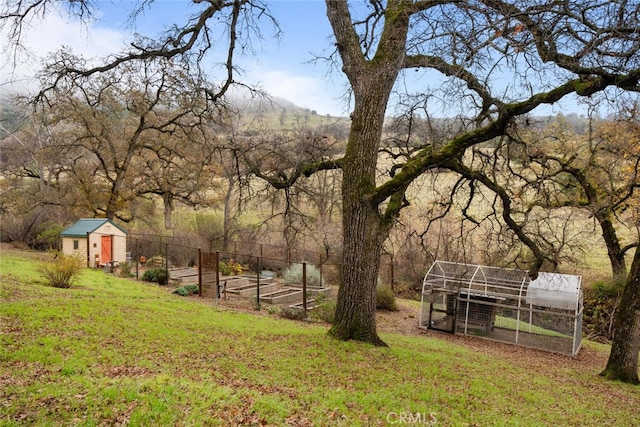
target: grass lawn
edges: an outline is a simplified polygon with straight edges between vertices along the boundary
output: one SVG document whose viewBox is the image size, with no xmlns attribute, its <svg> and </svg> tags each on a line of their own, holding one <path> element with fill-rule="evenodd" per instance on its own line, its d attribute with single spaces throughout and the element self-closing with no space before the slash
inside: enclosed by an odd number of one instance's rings
<svg viewBox="0 0 640 427">
<path fill-rule="evenodd" d="M 640 388 L 602 380 L 597 374 L 604 366 L 581 360 L 501 344 L 497 350 L 483 350 L 483 341 L 430 333 L 423 336 L 382 333 L 390 348 L 378 348 L 355 342 L 341 342 L 327 337 L 327 326 L 283 319 L 264 312 L 240 312 L 221 307 L 211 300 L 181 297 L 155 285 L 117 278 L 95 270 L 86 270 L 77 284 L 68 290 L 47 287 L 36 271 L 41 255 L 15 251 L 0 252 L 0 425 L 252 425 L 333 426 L 418 424 L 491 426 L 510 425 L 524 426 L 557 425 L 569 426 L 638 425 L 640 418 Z M 599 362 L 606 356 L 607 346 L 588 344 L 584 350 Z"/>
<path fill-rule="evenodd" d="M 495 324 L 501 328 L 513 330 L 513 331 L 517 330 L 529 333 L 540 335 L 562 337 L 572 339 L 572 335 L 564 334 L 532 324 L 525 320 L 518 320 L 511 317 L 499 316 L 499 314 L 496 318 Z"/>
</svg>

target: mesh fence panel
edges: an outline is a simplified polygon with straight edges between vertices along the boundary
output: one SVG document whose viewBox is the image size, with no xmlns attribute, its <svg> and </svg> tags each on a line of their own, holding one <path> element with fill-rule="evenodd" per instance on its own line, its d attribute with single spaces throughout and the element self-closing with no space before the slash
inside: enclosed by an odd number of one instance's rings
<svg viewBox="0 0 640 427">
<path fill-rule="evenodd" d="M 557 295 L 562 304 L 549 303 L 543 306 L 528 303 L 527 291 L 530 280 L 526 271 L 519 270 L 436 261 L 429 270 L 423 282 L 423 293 L 420 326 L 446 331 L 452 321 L 455 325 L 455 332 L 461 334 L 479 336 L 510 343 L 571 355 L 577 354 L 581 341 L 582 313 L 582 294 L 579 288 L 579 277 L 566 275 L 567 282 L 578 286 L 575 290 L 576 304 L 571 309 L 563 308 L 568 300 L 566 292 Z M 452 301 L 446 297 L 452 293 L 456 296 L 454 300 L 455 307 L 451 307 Z M 555 275 L 551 273 L 546 273 L 545 279 Z M 546 298 L 552 297 L 554 293 L 547 293 Z"/>
</svg>

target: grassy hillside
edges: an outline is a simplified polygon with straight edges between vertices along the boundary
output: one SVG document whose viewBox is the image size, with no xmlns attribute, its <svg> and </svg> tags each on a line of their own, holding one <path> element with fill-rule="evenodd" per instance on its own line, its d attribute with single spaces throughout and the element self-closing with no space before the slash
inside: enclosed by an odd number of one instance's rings
<svg viewBox="0 0 640 427">
<path fill-rule="evenodd" d="M 237 312 L 218 306 L 211 300 L 178 297 L 155 285 L 115 278 L 100 271 L 85 271 L 77 285 L 68 290 L 46 287 L 36 272 L 40 255 L 4 250 L 0 256 L 0 425 L 118 425 L 345 425 L 393 425 L 401 420 L 442 425 L 581 425 L 632 425 L 640 419 L 640 388 L 602 380 L 598 376 L 608 348 L 589 344 L 576 359 L 478 340 L 430 333 L 418 337 L 383 333 L 390 349 L 378 348 L 354 342 L 340 342 L 326 337 L 327 326 L 286 320 L 261 312 Z"/>
</svg>

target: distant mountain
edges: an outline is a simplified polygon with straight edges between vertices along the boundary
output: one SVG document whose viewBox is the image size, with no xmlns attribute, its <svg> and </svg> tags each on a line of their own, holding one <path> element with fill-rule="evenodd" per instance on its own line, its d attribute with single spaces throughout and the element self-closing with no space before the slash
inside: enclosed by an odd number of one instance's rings
<svg viewBox="0 0 640 427">
<path fill-rule="evenodd" d="M 251 96 L 244 94 L 232 94 L 228 96 L 228 100 L 234 105 L 243 111 L 259 112 L 274 111 L 274 112 L 304 110 L 292 102 L 286 99 L 278 97 L 262 96 Z"/>
<path fill-rule="evenodd" d="M 24 118 L 16 108 L 8 102 L 4 100 L 0 100 L 0 138 L 5 137 L 4 133 L 8 132 L 12 132 L 19 128 L 23 124 Z"/>
</svg>

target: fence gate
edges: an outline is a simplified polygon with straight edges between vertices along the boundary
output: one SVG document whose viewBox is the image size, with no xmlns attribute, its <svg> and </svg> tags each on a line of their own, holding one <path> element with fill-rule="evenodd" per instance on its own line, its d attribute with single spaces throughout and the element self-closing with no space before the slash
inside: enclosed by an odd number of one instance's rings
<svg viewBox="0 0 640 427">
<path fill-rule="evenodd" d="M 201 296 L 219 298 L 220 294 L 218 268 L 218 252 L 199 252 L 199 283 Z"/>
<path fill-rule="evenodd" d="M 428 296 L 430 300 L 427 328 L 452 333 L 455 331 L 457 306 L 457 292 L 447 291 L 435 291 Z"/>
</svg>

